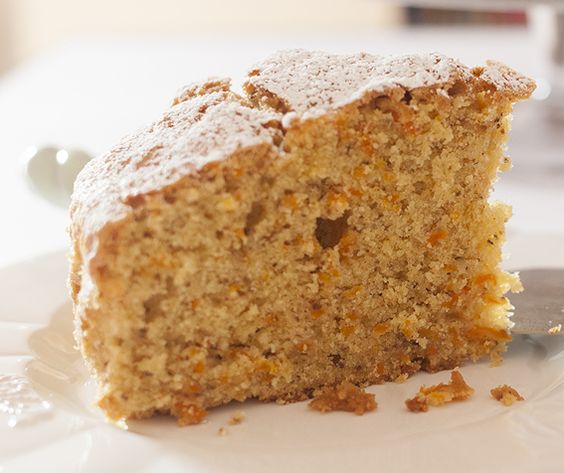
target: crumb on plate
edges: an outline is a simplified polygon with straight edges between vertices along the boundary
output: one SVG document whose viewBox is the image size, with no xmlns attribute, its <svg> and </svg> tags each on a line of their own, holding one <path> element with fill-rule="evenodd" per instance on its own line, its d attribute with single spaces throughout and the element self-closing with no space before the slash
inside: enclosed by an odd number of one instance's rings
<svg viewBox="0 0 564 473">
<path fill-rule="evenodd" d="M 227 435 L 227 429 L 223 426 L 219 428 L 217 433 L 218 433 L 219 436 L 223 436 L 222 437 Z"/>
<path fill-rule="evenodd" d="M 501 385 L 494 388 L 490 391 L 492 397 L 501 403 L 506 407 L 511 405 L 518 401 L 523 401 L 524 399 L 518 391 L 512 387 L 508 385 Z"/>
<path fill-rule="evenodd" d="M 451 378 L 448 384 L 442 383 L 428 387 L 422 386 L 414 398 L 409 399 L 405 401 L 407 409 L 412 412 L 426 412 L 429 406 L 438 406 L 455 401 L 462 401 L 467 399 L 474 394 L 474 389 L 468 385 L 461 374 L 458 370 L 451 371 Z"/>
<path fill-rule="evenodd" d="M 343 382 L 338 385 L 324 388 L 319 391 L 309 405 L 312 409 L 317 410 L 323 413 L 335 411 L 340 411 L 353 412 L 358 415 L 363 415 L 364 413 L 376 410 L 377 404 L 374 394 L 367 393 L 362 389 L 348 382 Z"/>
<path fill-rule="evenodd" d="M 408 399 L 404 402 L 409 411 L 414 412 L 428 412 L 428 404 L 423 396 L 416 395 L 414 398 Z"/>
<path fill-rule="evenodd" d="M 229 420 L 229 425 L 237 425 L 242 423 L 245 419 L 245 415 L 243 411 L 237 411 L 232 414 L 232 415 Z"/>
</svg>

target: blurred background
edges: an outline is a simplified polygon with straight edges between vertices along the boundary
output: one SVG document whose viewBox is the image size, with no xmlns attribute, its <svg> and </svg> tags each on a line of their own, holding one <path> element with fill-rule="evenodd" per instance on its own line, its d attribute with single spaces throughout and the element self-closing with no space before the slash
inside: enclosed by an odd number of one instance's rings
<svg viewBox="0 0 564 473">
<path fill-rule="evenodd" d="M 478 65 L 488 59 L 497 59 L 536 79 L 539 86 L 532 100 L 517 107 L 509 151 L 516 167 L 499 182 L 494 197 L 514 203 L 515 215 L 509 227 L 511 252 L 523 255 L 513 263 L 519 265 L 551 259 L 546 244 L 524 257 L 519 245 L 532 248 L 539 237 L 564 244 L 564 93 L 564 5 L 558 1 L 509 0 L 391 1 L 365 0 L 287 0 L 280 2 L 262 0 L 158 0 L 0 0 L 0 206 L 2 213 L 0 240 L 0 266 L 66 247 L 66 198 L 45 199 L 49 186 L 65 187 L 63 181 L 72 170 L 60 171 L 76 149 L 93 156 L 102 153 L 124 135 L 159 116 L 179 86 L 212 75 L 230 75 L 240 84 L 249 65 L 277 49 L 295 47 L 323 49 L 338 52 L 357 52 L 362 50 L 378 54 L 390 54 L 437 51 L 456 57 L 470 65 Z M 42 164 L 33 168 L 34 183 L 29 180 L 27 163 L 45 146 L 52 146 Z"/>
<path fill-rule="evenodd" d="M 433 2 L 421 2 L 424 6 L 414 6 L 407 2 L 401 4 L 368 0 L 334 0 L 330 2 L 319 0 L 287 0 L 281 2 L 254 0 L 225 1 L 219 0 L 116 0 L 0 0 L 0 70 L 4 71 L 64 42 L 80 37 L 107 34 L 128 35 L 183 36 L 196 33 L 245 35 L 283 33 L 323 33 L 340 34 L 410 25 L 514 25 L 524 27 L 527 23 L 527 11 L 522 2 L 503 2 L 504 9 L 494 3 L 494 8 L 482 9 L 488 2 L 467 2 L 469 9 L 465 9 L 463 2 L 442 2 L 448 8 L 433 6 Z"/>
</svg>

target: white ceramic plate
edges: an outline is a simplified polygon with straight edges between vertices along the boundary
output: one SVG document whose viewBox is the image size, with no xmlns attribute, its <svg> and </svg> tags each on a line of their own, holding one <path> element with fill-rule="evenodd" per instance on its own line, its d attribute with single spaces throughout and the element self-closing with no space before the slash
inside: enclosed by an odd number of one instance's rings
<svg viewBox="0 0 564 473">
<path fill-rule="evenodd" d="M 520 337 L 513 342 L 502 366 L 492 369 L 487 362 L 462 367 L 462 373 L 477 392 L 469 401 L 436 408 L 422 414 L 408 413 L 402 401 L 414 394 L 420 385 L 449 380 L 447 372 L 416 375 L 403 384 L 387 384 L 370 388 L 379 403 L 378 411 L 360 417 L 347 413 L 322 414 L 309 410 L 305 402 L 285 406 L 249 402 L 212 410 L 206 424 L 179 429 L 169 417 L 130 422 L 128 431 L 106 424 L 100 412 L 92 405 L 93 389 L 79 355 L 73 348 L 71 312 L 65 289 L 66 265 L 64 254 L 55 253 L 0 271 L 0 374 L 23 376 L 51 407 L 11 427 L 0 403 L 0 473 L 27 471 L 44 473 L 87 472 L 280 472 L 284 471 L 331 472 L 351 471 L 408 472 L 564 472 L 564 336 Z M 515 386 L 527 400 L 506 408 L 489 397 L 490 388 L 505 383 Z M 240 425 L 228 426 L 228 419 L 235 410 L 244 410 L 247 419 Z M 225 426 L 228 435 L 218 436 L 218 428 Z"/>
</svg>

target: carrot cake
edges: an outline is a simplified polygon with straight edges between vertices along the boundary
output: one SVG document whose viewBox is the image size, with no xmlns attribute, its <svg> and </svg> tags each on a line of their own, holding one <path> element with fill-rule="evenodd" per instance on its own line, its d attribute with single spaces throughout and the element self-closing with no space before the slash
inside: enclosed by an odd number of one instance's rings
<svg viewBox="0 0 564 473">
<path fill-rule="evenodd" d="M 78 344 L 99 386 L 98 403 L 110 420 L 146 417 L 156 412 L 173 414 L 184 424 L 201 422 L 210 407 L 247 399 L 294 401 L 310 398 L 315 390 L 347 381 L 360 386 L 398 379 L 420 370 L 437 371 L 486 356 L 499 357 L 510 338 L 510 305 L 505 292 L 521 289 L 518 278 L 499 269 L 505 224 L 511 213 L 507 205 L 487 201 L 494 180 L 511 165 L 504 153 L 513 102 L 529 97 L 535 83 L 496 61 L 472 69 L 440 54 L 387 57 L 365 54 L 340 55 L 300 50 L 279 51 L 250 70 L 242 95 L 232 90 L 229 79 L 212 79 L 183 88 L 159 120 L 122 140 L 107 153 L 91 161 L 77 179 L 72 200 L 70 234 L 72 242 L 70 278 Z"/>
</svg>

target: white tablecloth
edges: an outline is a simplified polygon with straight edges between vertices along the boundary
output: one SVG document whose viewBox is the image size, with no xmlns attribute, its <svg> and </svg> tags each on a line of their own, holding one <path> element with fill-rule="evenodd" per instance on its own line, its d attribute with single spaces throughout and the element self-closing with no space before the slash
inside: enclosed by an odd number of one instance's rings
<svg viewBox="0 0 564 473">
<path fill-rule="evenodd" d="M 101 153 L 127 133 L 158 117 L 178 88 L 186 83 L 212 75 L 232 75 L 240 82 L 248 66 L 275 49 L 291 47 L 321 48 L 341 52 L 364 50 L 375 53 L 392 53 L 438 51 L 457 57 L 470 64 L 478 64 L 489 58 L 499 59 L 536 78 L 546 78 L 546 62 L 538 44 L 524 29 L 515 28 L 504 30 L 445 29 L 434 30 L 388 31 L 344 37 L 213 38 L 189 37 L 172 39 L 107 37 L 81 39 L 62 46 L 0 78 L 0 267 L 46 252 L 64 248 L 67 244 L 65 229 L 67 222 L 66 212 L 53 206 L 32 192 L 24 179 L 21 156 L 25 149 L 33 145 L 53 144 L 82 148 L 93 154 Z M 515 169 L 503 177 L 496 189 L 496 195 L 514 205 L 515 215 L 509 227 L 510 244 L 529 247 L 539 235 L 549 236 L 556 244 L 564 241 L 564 146 L 563 129 L 551 131 L 541 117 L 542 102 L 518 105 L 510 151 L 516 164 Z M 514 261 L 521 264 L 548 264 L 551 259 L 548 249 L 539 248 Z"/>
</svg>

